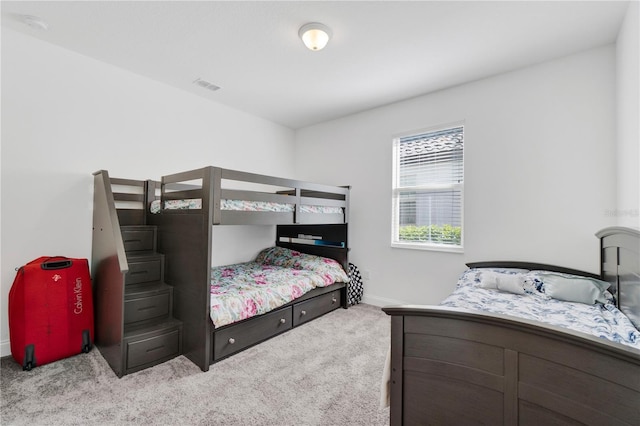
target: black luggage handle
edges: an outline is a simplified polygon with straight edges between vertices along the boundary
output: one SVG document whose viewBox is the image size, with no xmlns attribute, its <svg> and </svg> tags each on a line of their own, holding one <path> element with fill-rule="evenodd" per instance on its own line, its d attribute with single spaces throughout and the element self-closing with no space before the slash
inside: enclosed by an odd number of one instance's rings
<svg viewBox="0 0 640 426">
<path fill-rule="evenodd" d="M 71 259 L 62 259 L 64 260 L 50 261 L 46 261 L 41 263 L 41 268 L 44 270 L 53 270 L 62 269 L 70 267 L 73 263 Z"/>
</svg>

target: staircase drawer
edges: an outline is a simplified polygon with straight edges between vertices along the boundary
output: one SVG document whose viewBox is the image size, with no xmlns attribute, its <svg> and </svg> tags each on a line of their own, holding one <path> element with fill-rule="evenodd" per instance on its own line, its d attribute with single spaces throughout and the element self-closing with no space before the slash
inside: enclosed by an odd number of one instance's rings
<svg viewBox="0 0 640 426">
<path fill-rule="evenodd" d="M 292 328 L 291 319 L 291 307 L 287 307 L 248 320 L 219 330 L 214 333 L 214 360 L 220 359 L 242 350 Z"/>
<path fill-rule="evenodd" d="M 137 262 L 128 262 L 129 270 L 125 278 L 126 285 L 148 282 L 159 281 L 161 280 L 161 276 L 162 266 L 161 259 L 154 259 L 152 260 L 148 260 Z"/>
<path fill-rule="evenodd" d="M 341 306 L 341 292 L 338 290 L 298 303 L 293 306 L 293 327 L 297 326 L 317 317 L 329 312 Z"/>
<path fill-rule="evenodd" d="M 159 294 L 125 301 L 124 323 L 128 324 L 160 317 L 168 315 L 170 311 L 170 293 Z"/>
<path fill-rule="evenodd" d="M 129 342 L 127 346 L 127 369 L 129 370 L 140 366 L 146 364 L 154 363 L 162 359 L 179 355 L 180 349 L 180 329 L 175 329 L 166 333 L 156 336 L 137 341 Z"/>
<path fill-rule="evenodd" d="M 151 251 L 155 249 L 154 244 L 154 228 L 150 227 L 145 229 L 135 228 L 137 229 L 126 229 L 122 230 L 122 235 L 124 246 L 126 252 L 139 251 Z"/>
</svg>

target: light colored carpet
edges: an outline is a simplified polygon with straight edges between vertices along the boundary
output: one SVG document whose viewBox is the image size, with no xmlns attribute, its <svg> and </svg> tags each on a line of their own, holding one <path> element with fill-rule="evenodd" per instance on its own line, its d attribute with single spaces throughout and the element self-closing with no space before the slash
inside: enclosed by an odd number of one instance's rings
<svg viewBox="0 0 640 426">
<path fill-rule="evenodd" d="M 122 425 L 126 424 L 187 425 L 388 425 L 390 410 L 379 408 L 380 386 L 390 333 L 390 318 L 377 307 L 362 304 L 333 312 L 211 366 L 209 371 L 204 373 L 183 356 L 155 367 L 118 379 L 97 350 L 23 372 L 20 366 L 9 356 L 0 361 L 1 398 L 0 424 L 5 425 Z"/>
</svg>

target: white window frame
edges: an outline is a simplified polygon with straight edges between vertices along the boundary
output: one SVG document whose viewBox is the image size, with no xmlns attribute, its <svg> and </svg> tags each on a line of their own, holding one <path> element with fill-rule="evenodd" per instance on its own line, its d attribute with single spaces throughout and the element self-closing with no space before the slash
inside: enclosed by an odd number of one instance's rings
<svg viewBox="0 0 640 426">
<path fill-rule="evenodd" d="M 459 127 L 463 127 L 463 135 L 465 135 L 465 126 L 464 122 L 457 122 L 405 133 L 393 137 L 393 150 L 392 203 L 392 222 L 391 247 L 395 248 L 425 250 L 444 252 L 464 253 L 464 156 L 464 144 L 463 147 L 463 178 L 462 183 L 448 184 L 417 185 L 413 186 L 400 187 L 399 182 L 400 165 L 398 156 L 399 152 L 398 147 L 401 139 L 422 134 L 434 133 Z M 460 221 L 461 232 L 459 245 L 447 244 L 441 244 L 430 242 L 411 242 L 399 240 L 400 216 L 400 195 L 404 190 L 416 191 L 425 190 L 444 189 L 449 188 L 460 191 Z"/>
</svg>

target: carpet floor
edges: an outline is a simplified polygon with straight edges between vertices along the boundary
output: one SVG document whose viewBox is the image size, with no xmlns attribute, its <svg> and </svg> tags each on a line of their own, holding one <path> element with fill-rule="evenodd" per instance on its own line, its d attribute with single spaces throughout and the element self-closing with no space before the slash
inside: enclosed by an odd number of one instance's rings
<svg viewBox="0 0 640 426">
<path fill-rule="evenodd" d="M 0 359 L 0 424 L 5 425 L 125 425 L 130 424 L 165 425 L 387 425 L 389 421 L 389 408 L 380 408 L 380 384 L 390 336 L 390 318 L 377 307 L 361 304 L 346 309 L 339 309 L 215 364 L 205 373 L 183 356 L 154 367 L 118 379 L 95 347 L 91 352 L 41 366 L 26 373 L 10 356 Z"/>
</svg>

